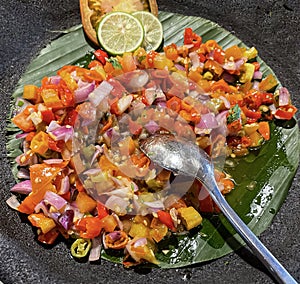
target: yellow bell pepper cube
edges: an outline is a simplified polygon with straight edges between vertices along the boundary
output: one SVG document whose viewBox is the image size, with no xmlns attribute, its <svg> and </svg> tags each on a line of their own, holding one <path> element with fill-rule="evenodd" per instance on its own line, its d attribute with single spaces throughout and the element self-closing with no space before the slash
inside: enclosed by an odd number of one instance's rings
<svg viewBox="0 0 300 284">
<path fill-rule="evenodd" d="M 59 97 L 58 92 L 57 90 L 53 89 L 44 89 L 41 91 L 41 95 L 43 100 L 46 107 L 51 108 L 61 108 L 64 106 Z"/>
<path fill-rule="evenodd" d="M 48 134 L 42 131 L 40 131 L 34 136 L 30 144 L 30 148 L 32 151 L 41 155 L 45 154 L 45 153 L 48 149 L 49 148 L 48 143 Z"/>
<path fill-rule="evenodd" d="M 34 85 L 25 85 L 23 89 L 23 98 L 27 100 L 34 101 L 32 102 L 37 103 L 41 102 L 41 97 L 38 91 L 38 87 Z"/>
<path fill-rule="evenodd" d="M 56 227 L 56 225 L 53 219 L 50 218 L 45 216 L 43 213 L 33 213 L 29 215 L 28 218 L 32 225 L 41 229 L 41 231 L 45 234 L 51 230 Z"/>
</svg>

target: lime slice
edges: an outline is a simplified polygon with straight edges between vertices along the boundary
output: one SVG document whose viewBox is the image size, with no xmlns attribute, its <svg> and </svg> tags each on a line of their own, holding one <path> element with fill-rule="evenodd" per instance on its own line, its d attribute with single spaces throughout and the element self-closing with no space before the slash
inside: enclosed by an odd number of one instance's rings
<svg viewBox="0 0 300 284">
<path fill-rule="evenodd" d="M 142 24 L 144 28 L 144 40 L 142 45 L 145 49 L 147 51 L 153 50 L 157 50 L 160 46 L 163 40 L 163 28 L 161 23 L 156 16 L 149 12 L 145 11 L 137 11 L 131 14 L 138 19 Z"/>
<path fill-rule="evenodd" d="M 139 20 L 130 14 L 125 12 L 115 11 L 107 14 L 103 17 L 98 26 L 97 33 L 98 40 L 100 45 L 109 53 L 113 55 L 120 55 L 126 52 L 131 52 L 135 50 L 142 45 L 144 37 L 144 32 L 143 27 Z"/>
</svg>

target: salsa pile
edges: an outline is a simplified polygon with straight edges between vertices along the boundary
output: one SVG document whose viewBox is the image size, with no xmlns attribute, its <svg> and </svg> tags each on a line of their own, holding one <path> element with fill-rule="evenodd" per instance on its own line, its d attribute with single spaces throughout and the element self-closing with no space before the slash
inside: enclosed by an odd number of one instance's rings
<svg viewBox="0 0 300 284">
<path fill-rule="evenodd" d="M 201 229 L 202 213 L 217 213 L 218 209 L 201 183 L 192 180 L 176 183 L 177 177 L 167 170 L 157 168 L 139 148 L 139 141 L 156 133 L 166 133 L 192 141 L 207 152 L 213 159 L 224 156 L 239 157 L 247 155 L 252 148 L 258 148 L 270 139 L 270 120 L 291 120 L 297 110 L 292 104 L 288 90 L 283 87 L 277 88 L 278 82 L 272 74 L 263 77 L 255 48 L 249 49 L 235 45 L 225 50 L 214 40 L 204 41 L 188 27 L 184 33 L 184 43 L 181 47 L 173 44 L 164 47 L 164 53 L 154 51 L 146 52 L 142 47 L 131 53 L 125 53 L 121 56 L 112 57 L 102 50 L 96 50 L 87 68 L 74 65 L 63 66 L 55 76 L 43 78 L 40 86 L 25 85 L 22 98 L 17 99 L 12 121 L 21 131 L 16 138 L 20 139 L 23 153 L 15 159 L 19 166 L 18 177 L 21 181 L 10 190 L 18 195 L 20 202 L 15 197 L 8 202 L 20 212 L 28 215 L 28 220 L 37 229 L 38 241 L 52 245 L 59 236 L 72 241 L 71 252 L 74 257 L 86 257 L 91 261 L 99 260 L 101 250 L 122 252 L 124 256 L 123 264 L 127 267 L 145 262 L 160 265 L 154 254 L 159 250 L 158 244 L 176 234 L 183 234 L 195 228 Z M 216 167 L 215 174 L 221 193 L 226 194 L 234 189 L 234 182 L 229 175 L 220 168 Z"/>
</svg>

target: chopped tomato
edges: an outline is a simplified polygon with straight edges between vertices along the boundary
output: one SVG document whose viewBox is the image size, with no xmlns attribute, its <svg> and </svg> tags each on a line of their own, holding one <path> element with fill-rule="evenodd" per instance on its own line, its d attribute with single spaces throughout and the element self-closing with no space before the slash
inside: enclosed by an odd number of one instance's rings
<svg viewBox="0 0 300 284">
<path fill-rule="evenodd" d="M 297 112 L 297 108 L 292 105 L 285 105 L 287 106 L 282 106 L 277 109 L 275 113 L 275 118 L 284 120 L 288 120 L 292 119 L 296 112 Z"/>
<path fill-rule="evenodd" d="M 99 49 L 95 51 L 94 54 L 97 60 L 103 65 L 105 65 L 106 61 L 107 57 L 108 59 L 108 54 L 104 51 L 100 49 Z"/>
<path fill-rule="evenodd" d="M 186 28 L 184 34 L 184 44 L 186 45 L 193 44 L 194 47 L 200 47 L 202 40 L 201 36 L 200 36 L 193 32 L 192 28 Z"/>
</svg>

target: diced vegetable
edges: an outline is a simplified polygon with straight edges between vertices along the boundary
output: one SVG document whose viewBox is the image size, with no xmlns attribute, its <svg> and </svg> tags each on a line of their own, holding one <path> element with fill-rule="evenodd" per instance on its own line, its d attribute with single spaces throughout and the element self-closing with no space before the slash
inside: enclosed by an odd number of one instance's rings
<svg viewBox="0 0 300 284">
<path fill-rule="evenodd" d="M 196 227 L 202 223 L 202 218 L 198 211 L 197 210 L 196 211 L 194 207 L 190 206 L 190 207 L 183 208 L 179 208 L 178 211 L 179 215 L 183 222 L 187 230 L 189 230 Z"/>
</svg>

